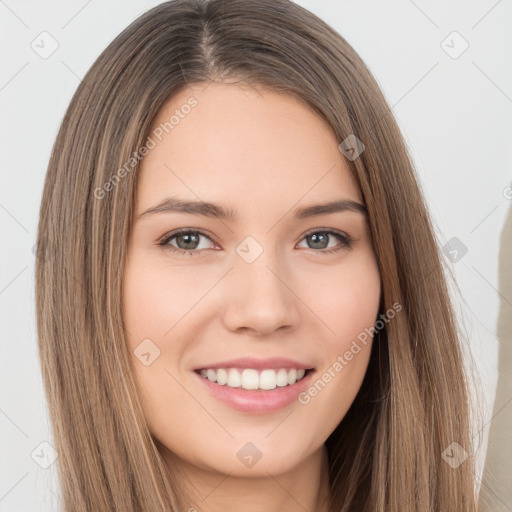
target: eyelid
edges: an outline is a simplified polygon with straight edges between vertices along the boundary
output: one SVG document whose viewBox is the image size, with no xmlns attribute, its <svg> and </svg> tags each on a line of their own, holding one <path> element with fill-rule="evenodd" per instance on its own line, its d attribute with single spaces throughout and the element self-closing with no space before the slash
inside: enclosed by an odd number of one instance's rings
<svg viewBox="0 0 512 512">
<path fill-rule="evenodd" d="M 162 244 L 170 239 L 183 233 L 197 233 L 202 235 L 212 240 L 215 244 L 219 245 L 219 243 L 215 237 L 210 233 L 202 229 L 196 228 L 182 228 L 175 230 L 167 233 L 157 240 L 157 245 Z M 181 250 L 180 248 L 176 250 Z M 198 252 L 200 251 L 195 251 Z"/>
<path fill-rule="evenodd" d="M 334 228 L 322 227 L 314 227 L 316 228 L 312 228 L 301 235 L 301 237 L 299 241 L 308 236 L 315 233 L 320 232 L 334 233 L 341 237 L 344 237 L 350 240 L 355 240 L 349 234 L 342 231 Z"/>
</svg>

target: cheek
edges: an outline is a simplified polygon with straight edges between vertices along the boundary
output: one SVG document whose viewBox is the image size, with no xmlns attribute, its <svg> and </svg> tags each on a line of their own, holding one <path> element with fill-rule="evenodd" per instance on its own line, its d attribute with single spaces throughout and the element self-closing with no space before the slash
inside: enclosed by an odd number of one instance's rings
<svg viewBox="0 0 512 512">
<path fill-rule="evenodd" d="M 148 338 L 163 339 L 171 335 L 170 331 L 188 314 L 195 304 L 207 291 L 212 284 L 204 279 L 199 279 L 199 274 L 182 269 L 170 269 L 160 262 L 152 264 L 147 262 L 140 256 L 136 255 L 127 266 L 125 271 L 123 301 L 123 313 L 130 346 L 139 343 L 143 339 Z M 214 284 L 215 276 L 211 276 Z"/>
<path fill-rule="evenodd" d="M 359 254 L 345 264 L 325 269 L 316 273 L 314 281 L 303 293 L 309 297 L 310 307 L 322 322 L 325 328 L 322 338 L 323 347 L 321 351 L 326 352 L 326 341 L 329 352 L 343 350 L 355 338 L 367 328 L 373 326 L 377 318 L 381 294 L 380 277 L 376 260 L 373 252 L 367 251 Z"/>
<path fill-rule="evenodd" d="M 123 290 L 123 316 L 134 375 L 139 389 L 139 393 L 146 420 L 153 435 L 163 441 L 171 432 L 173 438 L 186 439 L 190 436 L 190 423 L 183 418 L 193 418 L 201 413 L 201 409 L 179 382 L 181 378 L 177 365 L 187 348 L 187 336 L 173 336 L 174 332 L 180 330 L 186 323 L 180 323 L 191 311 L 193 307 L 212 285 L 203 278 L 200 280 L 197 273 L 173 269 L 172 271 L 160 261 L 152 261 L 141 252 L 133 251 L 124 271 Z M 145 365 L 142 355 L 149 352 L 150 363 Z M 191 335 L 192 331 L 188 330 L 186 335 Z M 211 276 L 212 282 L 218 278 Z"/>
<path fill-rule="evenodd" d="M 312 416 L 323 418 L 324 422 L 322 427 L 324 435 L 328 436 L 343 418 L 357 395 L 365 375 L 371 353 L 373 329 L 378 315 L 381 288 L 378 267 L 373 253 L 369 253 L 364 257 L 360 257 L 349 264 L 339 267 L 333 275 L 332 269 L 326 276 L 317 275 L 316 284 L 324 282 L 325 293 L 318 293 L 314 303 L 314 310 L 323 321 L 324 333 L 316 342 L 316 349 L 321 361 L 315 378 L 299 399 Z"/>
</svg>

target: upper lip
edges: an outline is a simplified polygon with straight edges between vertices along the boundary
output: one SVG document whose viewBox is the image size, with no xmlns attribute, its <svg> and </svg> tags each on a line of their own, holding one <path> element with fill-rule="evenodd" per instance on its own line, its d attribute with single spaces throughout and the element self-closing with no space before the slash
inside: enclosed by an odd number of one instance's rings
<svg viewBox="0 0 512 512">
<path fill-rule="evenodd" d="M 205 369 L 234 368 L 272 369 L 286 368 L 305 369 L 313 369 L 312 365 L 304 364 L 288 358 L 279 357 L 275 357 L 263 359 L 260 359 L 249 357 L 240 358 L 212 363 L 210 363 L 194 368 L 194 371 Z"/>
</svg>

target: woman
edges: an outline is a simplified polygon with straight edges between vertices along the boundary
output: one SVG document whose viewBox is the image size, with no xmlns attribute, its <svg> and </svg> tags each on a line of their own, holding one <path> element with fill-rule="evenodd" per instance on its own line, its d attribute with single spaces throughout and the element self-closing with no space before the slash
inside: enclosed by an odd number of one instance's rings
<svg viewBox="0 0 512 512">
<path fill-rule="evenodd" d="M 41 204 L 36 275 L 38 332 L 43 374 L 54 432 L 65 511 L 254 510 L 377 511 L 476 511 L 469 427 L 469 401 L 457 332 L 433 231 L 403 139 L 378 86 L 359 56 L 339 34 L 306 10 L 285 0 L 174 0 L 148 11 L 119 35 L 99 57 L 78 88 L 63 121 L 51 157 Z"/>
</svg>

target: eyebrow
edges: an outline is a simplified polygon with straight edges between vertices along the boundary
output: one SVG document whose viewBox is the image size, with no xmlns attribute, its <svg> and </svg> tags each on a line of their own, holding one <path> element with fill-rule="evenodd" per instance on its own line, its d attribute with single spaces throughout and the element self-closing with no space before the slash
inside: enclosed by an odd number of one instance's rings
<svg viewBox="0 0 512 512">
<path fill-rule="evenodd" d="M 187 201 L 172 197 L 164 199 L 156 205 L 147 209 L 139 215 L 139 218 L 147 214 L 160 213 L 184 213 L 222 219 L 234 222 L 239 218 L 238 211 L 231 208 L 225 208 L 220 205 L 208 202 L 198 201 Z M 364 205 L 352 200 L 342 199 L 325 203 L 299 208 L 295 211 L 295 218 L 302 219 L 333 213 L 349 211 L 360 213 L 367 217 L 367 209 Z"/>
</svg>

